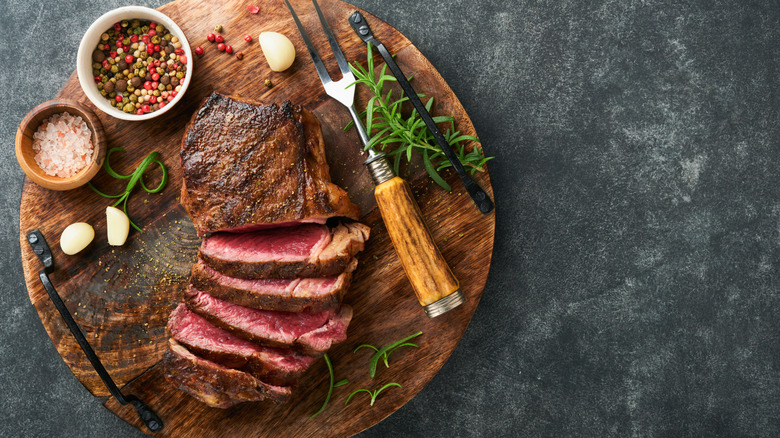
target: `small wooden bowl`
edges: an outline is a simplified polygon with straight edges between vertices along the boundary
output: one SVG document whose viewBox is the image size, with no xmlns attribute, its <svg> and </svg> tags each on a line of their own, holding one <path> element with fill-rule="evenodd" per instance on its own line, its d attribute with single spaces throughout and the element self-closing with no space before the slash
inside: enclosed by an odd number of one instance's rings
<svg viewBox="0 0 780 438">
<path fill-rule="evenodd" d="M 86 184 L 98 171 L 102 165 L 106 154 L 106 144 L 104 131 L 101 123 L 91 110 L 75 102 L 67 100 L 51 100 L 38 105 L 27 114 L 20 124 L 15 139 L 15 150 L 18 163 L 26 175 L 38 185 L 48 189 L 61 191 L 73 189 Z M 86 167 L 76 174 L 67 178 L 48 175 L 37 164 L 34 159 L 35 153 L 32 147 L 33 141 L 33 135 L 43 121 L 54 114 L 67 112 L 75 116 L 79 116 L 85 121 L 91 132 L 92 136 L 93 153 L 91 160 Z"/>
</svg>

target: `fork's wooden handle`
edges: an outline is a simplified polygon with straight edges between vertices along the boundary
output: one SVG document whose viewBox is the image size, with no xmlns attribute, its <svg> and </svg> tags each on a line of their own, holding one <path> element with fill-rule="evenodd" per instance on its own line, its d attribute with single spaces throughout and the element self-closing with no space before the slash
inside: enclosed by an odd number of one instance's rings
<svg viewBox="0 0 780 438">
<path fill-rule="evenodd" d="M 459 283 L 439 251 L 430 234 L 407 182 L 397 176 L 376 186 L 375 195 L 382 217 L 400 260 L 421 305 L 428 306 L 458 291 Z"/>
</svg>

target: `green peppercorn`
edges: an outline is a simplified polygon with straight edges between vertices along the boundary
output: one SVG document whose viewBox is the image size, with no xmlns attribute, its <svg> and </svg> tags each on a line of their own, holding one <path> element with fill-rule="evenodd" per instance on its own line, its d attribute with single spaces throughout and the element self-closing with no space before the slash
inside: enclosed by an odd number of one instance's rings
<svg viewBox="0 0 780 438">
<path fill-rule="evenodd" d="M 138 100 L 138 96 L 134 94 L 130 94 L 129 97 L 130 102 L 134 102 Z"/>
<path fill-rule="evenodd" d="M 125 28 L 128 27 L 129 23 L 127 20 L 122 20 L 120 24 L 121 26 L 121 27 Z"/>
<path fill-rule="evenodd" d="M 151 93 L 155 96 L 159 97 L 161 94 L 160 90 L 158 89 L 159 90 L 155 90 Z"/>
<path fill-rule="evenodd" d="M 173 37 L 170 33 L 163 35 L 163 39 L 165 39 L 165 40 L 170 42 Z"/>
<path fill-rule="evenodd" d="M 214 29 L 215 32 L 222 32 L 222 26 L 218 24 L 218 25 L 215 26 Z"/>
<path fill-rule="evenodd" d="M 128 103 L 124 105 L 123 110 L 124 111 L 128 113 L 130 113 L 134 112 L 135 108 L 133 104 L 132 103 Z"/>
<path fill-rule="evenodd" d="M 127 91 L 131 93 L 135 91 L 135 87 L 134 87 L 131 85 L 127 85 Z"/>
<path fill-rule="evenodd" d="M 141 30 L 145 35 L 150 29 L 151 28 L 147 25 L 143 25 L 145 26 L 141 26 Z"/>
<path fill-rule="evenodd" d="M 273 84 L 270 79 L 266 79 L 264 83 L 265 86 L 269 88 L 273 87 Z"/>
<path fill-rule="evenodd" d="M 117 73 L 119 70 L 120 69 L 116 66 L 118 65 L 112 65 L 110 71 L 113 73 Z"/>
<path fill-rule="evenodd" d="M 156 45 L 159 45 L 161 41 L 161 39 L 159 35 L 156 35 L 151 38 L 151 42 Z"/>
<path fill-rule="evenodd" d="M 109 100 L 109 101 L 111 105 L 111 106 L 115 107 L 117 104 L 118 103 L 114 100 Z"/>
<path fill-rule="evenodd" d="M 105 97 L 109 94 L 104 90 L 100 90 L 100 94 L 104 97 Z"/>
<path fill-rule="evenodd" d="M 109 35 L 108 33 L 105 33 L 101 34 L 101 40 L 104 41 L 108 41 L 109 37 Z"/>
<path fill-rule="evenodd" d="M 176 77 L 179 79 L 185 78 L 184 77 L 185 75 L 183 71 L 179 71 L 176 73 Z"/>
<path fill-rule="evenodd" d="M 158 33 L 159 34 L 160 34 L 164 33 L 166 29 L 163 25 L 158 23 L 156 29 Z"/>
</svg>

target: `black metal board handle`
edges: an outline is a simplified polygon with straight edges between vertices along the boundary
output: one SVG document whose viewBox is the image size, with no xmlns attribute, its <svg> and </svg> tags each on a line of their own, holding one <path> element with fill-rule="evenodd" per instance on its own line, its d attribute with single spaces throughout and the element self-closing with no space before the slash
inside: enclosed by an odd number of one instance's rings
<svg viewBox="0 0 780 438">
<path fill-rule="evenodd" d="M 366 20 L 359 11 L 355 11 L 349 18 L 350 25 L 357 34 L 364 42 L 369 43 L 378 50 L 405 93 L 423 120 L 454 169 L 461 179 L 469 194 L 479 210 L 483 213 L 489 213 L 494 207 L 493 202 L 484 190 L 469 176 L 432 118 L 390 53 L 382 43 L 375 38 Z"/>
<path fill-rule="evenodd" d="M 48 271 L 53 269 L 53 260 L 51 251 L 41 232 L 37 229 L 27 233 L 27 240 L 34 252 L 44 264 L 44 268 L 39 271 L 39 277 L 52 302 L 81 348 L 107 388 L 120 404 L 132 404 L 147 427 L 151 432 L 156 432 L 162 429 L 163 423 L 154 411 L 136 397 L 130 395 L 124 396 L 115 383 L 82 332 L 48 277 Z"/>
</svg>

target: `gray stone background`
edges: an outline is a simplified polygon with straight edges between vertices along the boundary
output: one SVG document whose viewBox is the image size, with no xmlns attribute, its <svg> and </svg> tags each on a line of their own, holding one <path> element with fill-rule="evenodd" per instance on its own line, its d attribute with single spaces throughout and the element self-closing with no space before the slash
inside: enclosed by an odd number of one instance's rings
<svg viewBox="0 0 780 438">
<path fill-rule="evenodd" d="M 478 1 L 354 0 L 355 4 L 382 18 L 408 36 L 442 73 L 468 111 L 488 154 L 497 156 L 490 166 L 498 209 L 494 261 L 483 299 L 462 342 L 436 378 L 405 407 L 361 436 L 472 436 L 780 436 L 780 191 L 778 184 L 780 9 L 777 2 L 612 0 L 592 1 Z M 1 1 L 0 9 L 0 136 L 6 146 L 0 150 L 2 268 L 0 274 L 0 436 L 142 436 L 101 406 L 76 380 L 56 353 L 26 295 L 19 258 L 18 212 L 23 176 L 13 157 L 13 137 L 20 119 L 37 103 L 53 98 L 72 70 L 81 32 L 100 14 L 126 1 Z"/>
</svg>

